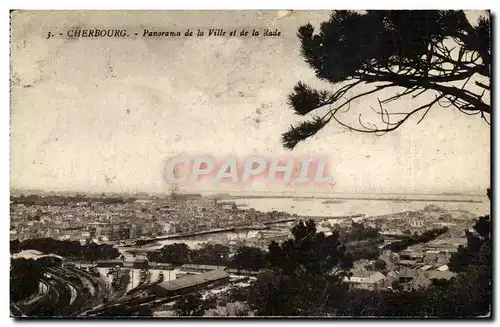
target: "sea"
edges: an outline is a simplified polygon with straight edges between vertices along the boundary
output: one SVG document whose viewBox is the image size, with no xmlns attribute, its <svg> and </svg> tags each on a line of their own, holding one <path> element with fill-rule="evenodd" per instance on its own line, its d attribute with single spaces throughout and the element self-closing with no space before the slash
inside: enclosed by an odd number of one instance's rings
<svg viewBox="0 0 500 327">
<path fill-rule="evenodd" d="M 286 198 L 282 197 L 272 198 L 267 197 L 257 198 L 242 198 L 232 199 L 240 209 L 246 209 L 252 208 L 258 211 L 265 212 L 277 211 L 284 212 L 301 216 L 320 216 L 331 217 L 363 214 L 367 216 L 372 216 L 402 212 L 407 211 L 415 211 L 423 209 L 429 205 L 433 205 L 446 210 L 455 211 L 466 211 L 479 216 L 489 214 L 490 212 L 490 202 L 487 196 L 481 196 L 473 195 L 467 196 L 427 195 L 378 195 L 364 194 L 362 195 L 345 195 L 329 198 L 325 197 L 317 198 L 308 198 L 304 197 L 296 198 Z"/>
<path fill-rule="evenodd" d="M 331 197 L 324 196 L 315 198 L 299 197 L 232 197 L 225 199 L 219 199 L 219 201 L 232 201 L 241 209 L 253 209 L 262 212 L 280 211 L 300 216 L 321 217 L 331 217 L 334 222 L 336 217 L 358 215 L 375 216 L 400 212 L 421 210 L 430 205 L 436 206 L 449 211 L 465 211 L 480 216 L 490 214 L 490 202 L 487 196 L 463 195 L 459 196 L 437 195 L 402 195 L 358 194 L 354 195 L 350 194 Z M 187 237 L 185 239 L 163 240 L 146 247 L 152 249 L 158 249 L 167 244 L 184 243 L 195 250 L 211 239 L 214 235 L 205 235 L 207 236 Z M 219 234 L 229 235 L 235 234 L 231 232 L 223 232 Z"/>
</svg>

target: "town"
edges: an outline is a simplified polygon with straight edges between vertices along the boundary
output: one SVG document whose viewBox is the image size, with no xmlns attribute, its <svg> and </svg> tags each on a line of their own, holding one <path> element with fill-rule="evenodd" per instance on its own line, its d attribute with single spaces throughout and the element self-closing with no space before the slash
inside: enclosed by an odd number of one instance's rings
<svg viewBox="0 0 500 327">
<path fill-rule="evenodd" d="M 397 292 L 424 289 L 438 280 L 448 280 L 456 275 L 447 267 L 451 256 L 467 243 L 464 231 L 472 228 L 475 216 L 465 211 L 447 211 L 431 204 L 420 211 L 410 211 L 370 217 L 363 214 L 332 217 L 304 217 L 283 212 L 260 212 L 250 208 L 239 208 L 234 201 L 196 194 L 173 194 L 162 197 L 145 195 L 132 197 L 75 195 L 71 196 L 58 196 L 22 195 L 11 198 L 11 246 L 12 260 L 33 260 L 41 265 L 42 274 L 35 292 L 29 297 L 11 304 L 11 309 L 23 316 L 55 314 L 77 316 L 102 316 L 113 315 L 117 312 L 131 312 L 135 315 L 146 312 L 154 316 L 175 316 L 175 302 L 183 296 L 197 291 L 214 303 L 204 311 L 203 315 L 254 315 L 246 302 L 232 299 L 234 291 L 250 287 L 260 273 L 266 269 L 263 258 L 272 242 L 279 244 L 293 237 L 291 228 L 300 221 L 314 221 L 317 231 L 327 236 L 337 232 L 354 261 L 349 276 L 342 280 L 350 290 L 385 291 Z"/>
</svg>

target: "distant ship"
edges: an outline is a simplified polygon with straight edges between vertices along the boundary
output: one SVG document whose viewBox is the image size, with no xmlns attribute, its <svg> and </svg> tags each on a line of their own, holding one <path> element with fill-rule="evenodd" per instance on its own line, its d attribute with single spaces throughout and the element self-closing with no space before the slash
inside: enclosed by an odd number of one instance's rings
<svg viewBox="0 0 500 327">
<path fill-rule="evenodd" d="M 441 193 L 442 195 L 451 196 L 457 196 L 464 195 L 463 193 L 457 192 L 445 192 Z"/>
<path fill-rule="evenodd" d="M 328 200 L 321 202 L 324 204 L 339 204 L 344 202 L 346 201 L 340 200 Z"/>
<path fill-rule="evenodd" d="M 393 202 L 408 202 L 413 201 L 415 200 L 400 198 L 396 198 L 391 200 Z"/>
<path fill-rule="evenodd" d="M 293 201 L 308 201 L 314 197 L 309 198 L 305 198 L 301 197 L 299 198 L 293 198 Z"/>
</svg>

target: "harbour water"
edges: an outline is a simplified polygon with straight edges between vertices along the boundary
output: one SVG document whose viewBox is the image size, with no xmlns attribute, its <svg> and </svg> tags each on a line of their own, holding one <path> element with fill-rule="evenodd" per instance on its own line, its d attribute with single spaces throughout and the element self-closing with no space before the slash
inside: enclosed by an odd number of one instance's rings
<svg viewBox="0 0 500 327">
<path fill-rule="evenodd" d="M 397 200 L 392 196 L 390 201 L 383 198 L 379 199 L 375 199 L 364 196 L 357 199 L 352 198 L 340 197 L 330 200 L 323 198 L 241 198 L 234 200 L 241 209 L 247 209 L 252 208 L 261 212 L 280 211 L 303 216 L 340 216 L 360 214 L 364 214 L 370 216 L 395 213 L 405 211 L 410 211 L 421 210 L 430 205 L 434 205 L 446 210 L 457 211 L 466 211 L 478 215 L 484 215 L 490 213 L 490 203 L 487 196 L 443 196 L 441 195 L 433 197 L 426 195 L 413 195 L 410 197 L 398 197 Z"/>
<path fill-rule="evenodd" d="M 375 198 L 364 195 L 356 199 L 351 196 L 342 198 L 338 197 L 333 199 L 321 198 L 290 198 L 280 197 L 272 198 L 268 197 L 227 199 L 223 201 L 234 201 L 240 209 L 248 210 L 253 208 L 258 211 L 265 212 L 278 211 L 303 216 L 326 217 L 336 217 L 363 214 L 368 217 L 401 212 L 421 210 L 430 205 L 436 206 L 448 211 L 465 211 L 478 216 L 489 214 L 490 210 L 490 203 L 487 196 L 442 196 L 418 195 L 404 196 L 381 198 Z M 209 241 L 215 241 L 219 236 L 227 240 L 246 239 L 248 231 L 244 233 L 229 232 L 191 237 L 187 237 L 182 239 L 162 240 L 141 248 L 152 250 L 161 248 L 165 245 L 177 243 L 184 243 L 193 249 L 199 248 Z M 337 219 L 331 219 L 330 223 L 335 224 Z"/>
</svg>

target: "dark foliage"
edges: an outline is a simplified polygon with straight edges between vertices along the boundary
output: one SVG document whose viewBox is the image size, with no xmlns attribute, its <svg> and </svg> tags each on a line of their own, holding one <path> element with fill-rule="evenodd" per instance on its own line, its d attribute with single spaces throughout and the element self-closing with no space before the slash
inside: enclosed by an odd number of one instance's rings
<svg viewBox="0 0 500 327">
<path fill-rule="evenodd" d="M 211 244 L 207 244 L 198 250 L 191 250 L 190 255 L 190 260 L 195 263 L 223 266 L 228 264 L 229 258 L 229 248 L 225 246 L 218 244 L 213 245 Z"/>
<path fill-rule="evenodd" d="M 314 222 L 301 223 L 293 228 L 294 238 L 285 242 L 281 245 L 274 243 L 270 245 L 268 257 L 268 270 L 260 274 L 257 281 L 250 288 L 234 290 L 231 294 L 231 299 L 246 300 L 258 315 L 271 316 L 309 316 L 404 317 L 429 317 L 450 318 L 480 316 L 490 316 L 492 299 L 491 240 L 491 225 L 488 217 L 481 217 L 474 226 L 474 232 L 468 232 L 468 244 L 451 257 L 450 268 L 459 274 L 450 280 L 437 280 L 426 289 L 408 292 L 398 291 L 372 291 L 356 290 L 348 291 L 340 279 L 348 275 L 347 270 L 350 266 L 350 259 L 335 233 L 327 243 L 322 233 L 316 233 Z M 447 230 L 443 228 L 429 231 L 420 235 L 409 236 L 405 243 L 398 245 L 398 251 L 411 244 L 431 241 Z M 380 260 L 374 263 L 374 270 L 385 270 L 386 264 Z M 350 236 L 345 239 L 360 239 L 356 236 Z M 355 241 L 351 244 L 362 244 L 363 241 Z M 359 226 L 355 226 L 355 230 L 362 230 Z"/>
<path fill-rule="evenodd" d="M 375 239 L 380 238 L 379 230 L 375 228 L 370 227 L 366 227 L 364 224 L 360 223 L 353 222 L 349 229 L 345 230 L 346 231 L 341 231 L 341 240 L 346 243 L 356 241 L 363 241 L 369 239 Z"/>
<path fill-rule="evenodd" d="M 304 116 L 324 107 L 325 112 L 290 128 L 283 136 L 282 140 L 285 147 L 292 149 L 299 142 L 315 134 L 332 120 L 353 131 L 373 133 L 381 133 L 395 130 L 412 116 L 418 114 L 421 121 L 433 106 L 452 107 L 468 115 L 479 114 L 487 123 L 491 109 L 489 98 L 491 70 L 491 41 L 489 16 L 480 18 L 475 25 L 471 24 L 463 11 L 409 10 L 369 10 L 363 13 L 348 11 L 334 11 L 328 21 L 322 23 L 317 32 L 310 23 L 300 27 L 297 34 L 301 42 L 301 53 L 318 78 L 335 86 L 335 91 L 316 90 L 299 81 L 288 98 L 289 104 L 298 115 Z M 379 101 L 379 110 L 372 109 L 375 114 L 367 125 L 358 116 L 358 125 L 352 125 L 345 115 L 354 100 L 386 89 L 394 90 L 393 96 Z M 388 111 L 383 105 L 406 96 L 417 97 L 425 93 L 434 94 L 432 98 L 421 106 L 397 112 Z"/>
<path fill-rule="evenodd" d="M 384 249 L 388 249 L 394 252 L 400 252 L 404 250 L 410 246 L 421 243 L 426 243 L 431 241 L 435 239 L 439 236 L 447 232 L 449 228 L 445 227 L 441 227 L 443 228 L 438 228 L 430 230 L 424 232 L 420 235 L 416 235 L 416 234 L 409 236 L 405 239 L 400 241 L 396 241 L 384 247 Z"/>
<path fill-rule="evenodd" d="M 345 245 L 346 252 L 353 262 L 362 259 L 369 260 L 374 260 L 381 254 L 380 247 L 383 243 L 383 238 L 377 238 L 375 239 L 370 239 L 363 241 L 350 242 Z"/>
<path fill-rule="evenodd" d="M 229 248 L 219 244 L 211 245 L 213 244 L 205 244 L 201 249 L 191 250 L 185 243 L 176 243 L 174 244 L 166 245 L 158 251 L 148 252 L 147 255 L 149 260 L 155 262 L 168 263 L 180 265 L 188 263 L 212 265 L 220 265 L 222 266 L 230 264 L 229 255 Z"/>
<path fill-rule="evenodd" d="M 382 271 L 382 272 L 387 268 L 387 264 L 384 260 L 378 259 L 377 259 L 373 265 L 373 270 L 378 271 Z"/>
<path fill-rule="evenodd" d="M 147 256 L 150 261 L 156 262 L 176 264 L 183 264 L 191 262 L 189 258 L 190 253 L 190 249 L 186 244 L 182 243 L 176 243 L 174 244 L 166 245 L 158 252 L 148 252 Z"/>
<path fill-rule="evenodd" d="M 346 251 L 350 258 L 354 261 L 361 260 L 359 259 L 375 260 L 380 254 L 380 247 L 383 243 L 383 239 L 380 234 L 380 230 L 375 228 L 365 226 L 361 223 L 353 222 L 350 228 L 339 228 L 338 230 L 340 234 L 340 241 L 345 245 Z"/>
<path fill-rule="evenodd" d="M 346 290 L 341 280 L 347 275 L 347 269 L 353 265 L 339 240 L 339 233 L 337 232 L 329 236 L 317 232 L 315 222 L 311 220 L 306 223 L 300 222 L 292 228 L 293 238 L 279 244 L 274 242 L 270 244 L 268 258 L 268 271 L 259 275 L 257 282 L 252 286 L 252 290 L 249 295 L 249 302 L 259 315 L 274 316 L 300 316 L 323 315 L 326 308 L 334 308 L 341 299 Z"/>
<path fill-rule="evenodd" d="M 460 246 L 457 253 L 452 256 L 450 260 L 449 266 L 451 270 L 459 272 L 467 271 L 479 267 L 492 267 L 492 250 L 490 234 L 491 226 L 489 215 L 484 217 L 480 217 L 474 226 L 474 231 L 472 232 L 466 231 L 467 238 L 468 242 L 466 247 Z"/>
<path fill-rule="evenodd" d="M 10 269 L 10 294 L 11 302 L 17 302 L 37 292 L 39 286 L 39 282 L 42 275 L 42 269 L 39 263 L 35 260 L 21 259 L 12 259 Z"/>
<path fill-rule="evenodd" d="M 239 269 L 243 269 L 257 271 L 266 268 L 266 253 L 258 248 L 244 246 L 239 248 L 234 256 L 230 265 L 235 268 Z"/>
<path fill-rule="evenodd" d="M 191 293 L 182 297 L 176 301 L 174 305 L 174 309 L 177 315 L 182 317 L 191 316 L 202 316 L 207 308 L 204 301 L 199 293 Z"/>
<path fill-rule="evenodd" d="M 119 251 L 111 245 L 107 244 L 99 244 L 93 243 L 82 245 L 77 241 L 65 241 L 55 240 L 51 238 L 43 238 L 41 239 L 30 239 L 20 242 L 17 240 L 10 241 L 10 245 L 11 253 L 15 253 L 27 249 L 32 249 L 40 251 L 47 254 L 51 253 L 59 255 L 63 257 L 80 260 L 93 261 L 118 258 L 120 255 Z"/>
<path fill-rule="evenodd" d="M 490 234 L 488 217 L 481 217 L 474 226 L 474 232 L 469 234 L 467 247 L 463 247 L 450 259 L 450 268 L 454 271 L 459 272 L 458 276 L 448 281 L 444 280 L 438 280 L 425 290 L 406 292 L 389 292 L 351 291 L 345 299 L 344 306 L 340 314 L 347 316 L 382 316 L 415 317 L 430 317 L 451 318 L 481 316 L 487 316 L 491 313 L 492 294 L 491 243 L 488 239 Z"/>
</svg>

